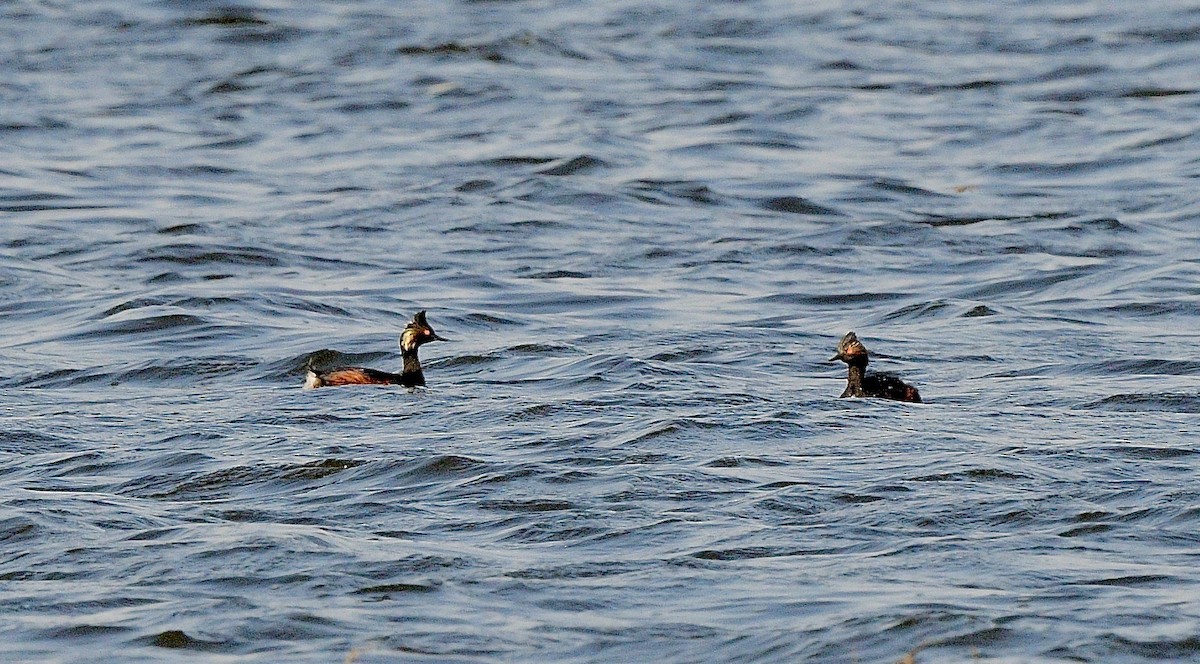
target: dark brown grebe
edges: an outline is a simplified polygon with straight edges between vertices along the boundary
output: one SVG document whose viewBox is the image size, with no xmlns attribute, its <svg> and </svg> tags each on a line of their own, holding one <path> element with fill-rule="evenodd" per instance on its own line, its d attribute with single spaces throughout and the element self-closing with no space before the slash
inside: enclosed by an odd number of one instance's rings
<svg viewBox="0 0 1200 664">
<path fill-rule="evenodd" d="M 367 384 L 382 385 L 401 385 L 407 387 L 425 386 L 425 381 L 417 353 L 419 346 L 431 341 L 445 341 L 443 337 L 438 336 L 426 321 L 426 311 L 419 311 L 403 331 L 399 341 L 403 360 L 403 371 L 398 374 L 367 368 L 355 367 L 336 368 L 328 371 L 319 371 L 309 366 L 304 387 L 309 389 L 318 387 Z"/>
<path fill-rule="evenodd" d="M 868 352 L 852 330 L 839 341 L 837 352 L 829 361 L 842 360 L 848 365 L 847 387 L 840 397 L 874 397 L 916 403 L 922 403 L 918 390 L 895 376 L 887 373 L 867 373 Z"/>
</svg>

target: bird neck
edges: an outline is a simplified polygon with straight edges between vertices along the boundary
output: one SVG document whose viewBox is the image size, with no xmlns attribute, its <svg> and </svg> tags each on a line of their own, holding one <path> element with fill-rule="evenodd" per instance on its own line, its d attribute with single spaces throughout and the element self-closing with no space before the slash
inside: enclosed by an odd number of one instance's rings
<svg viewBox="0 0 1200 664">
<path fill-rule="evenodd" d="M 856 363 L 848 365 L 847 386 L 846 391 L 847 395 L 860 397 L 865 396 L 864 381 L 866 370 L 866 362 L 860 364 Z"/>
<path fill-rule="evenodd" d="M 415 385 L 424 385 L 423 371 L 418 356 L 416 347 L 408 350 L 402 350 L 403 367 L 402 374 L 403 376 L 412 380 Z"/>
</svg>

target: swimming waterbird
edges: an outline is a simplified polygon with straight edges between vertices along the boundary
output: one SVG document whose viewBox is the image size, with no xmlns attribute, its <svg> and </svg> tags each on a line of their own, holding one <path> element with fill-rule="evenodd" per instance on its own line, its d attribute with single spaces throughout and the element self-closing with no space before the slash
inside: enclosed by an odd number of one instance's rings
<svg viewBox="0 0 1200 664">
<path fill-rule="evenodd" d="M 402 372 L 398 374 L 363 367 L 343 367 L 319 372 L 309 364 L 304 387 L 309 389 L 326 386 L 359 385 L 365 384 L 380 385 L 401 385 L 407 387 L 425 386 L 425 381 L 418 355 L 418 350 L 421 345 L 433 341 L 447 341 L 437 335 L 427 321 L 426 312 L 422 310 L 413 316 L 412 320 L 404 329 L 399 340 L 403 363 Z"/>
<path fill-rule="evenodd" d="M 837 347 L 837 352 L 829 361 L 841 360 L 848 365 L 847 387 L 840 397 L 874 397 L 916 403 L 922 403 L 918 390 L 891 373 L 867 372 L 868 352 L 864 345 L 859 341 L 854 332 L 850 331 L 843 336 Z"/>
</svg>

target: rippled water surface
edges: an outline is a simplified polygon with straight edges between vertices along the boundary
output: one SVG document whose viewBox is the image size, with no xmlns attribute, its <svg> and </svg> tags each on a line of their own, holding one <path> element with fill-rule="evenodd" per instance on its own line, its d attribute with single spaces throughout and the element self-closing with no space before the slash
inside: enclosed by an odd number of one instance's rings
<svg viewBox="0 0 1200 664">
<path fill-rule="evenodd" d="M 746 662 L 1172 662 L 1200 659 L 1200 390 L 1199 72 L 1200 10 L 1191 2 L 745 2 L 735 3 L 363 1 L 245 4 L 162 2 L 0 2 L 0 660 L 60 662 L 733 661 Z M 300 389 L 308 358 L 399 370 L 398 331 L 421 308 L 448 342 L 422 348 L 429 389 Z M 899 372 L 921 389 L 925 405 L 840 398 L 846 368 L 826 360 L 849 328 L 873 351 L 874 366 Z"/>
</svg>

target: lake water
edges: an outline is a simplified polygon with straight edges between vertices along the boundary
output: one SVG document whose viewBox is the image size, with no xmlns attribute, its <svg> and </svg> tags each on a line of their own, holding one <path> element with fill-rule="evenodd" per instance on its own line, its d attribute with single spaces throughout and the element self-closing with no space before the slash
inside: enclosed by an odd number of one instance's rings
<svg viewBox="0 0 1200 664">
<path fill-rule="evenodd" d="M 353 1 L 311 2 L 0 2 L 0 660 L 18 662 L 1150 662 L 1200 659 L 1200 209 L 1196 194 L 1200 168 L 1200 7 L 1191 2 L 742 2 L 738 3 Z M 399 370 L 398 332 L 422 308 L 446 342 L 422 348 L 429 389 L 300 389 L 307 359 Z M 826 360 L 851 328 L 873 352 L 873 363 L 919 386 L 925 405 L 841 398 L 846 367 Z"/>
</svg>

